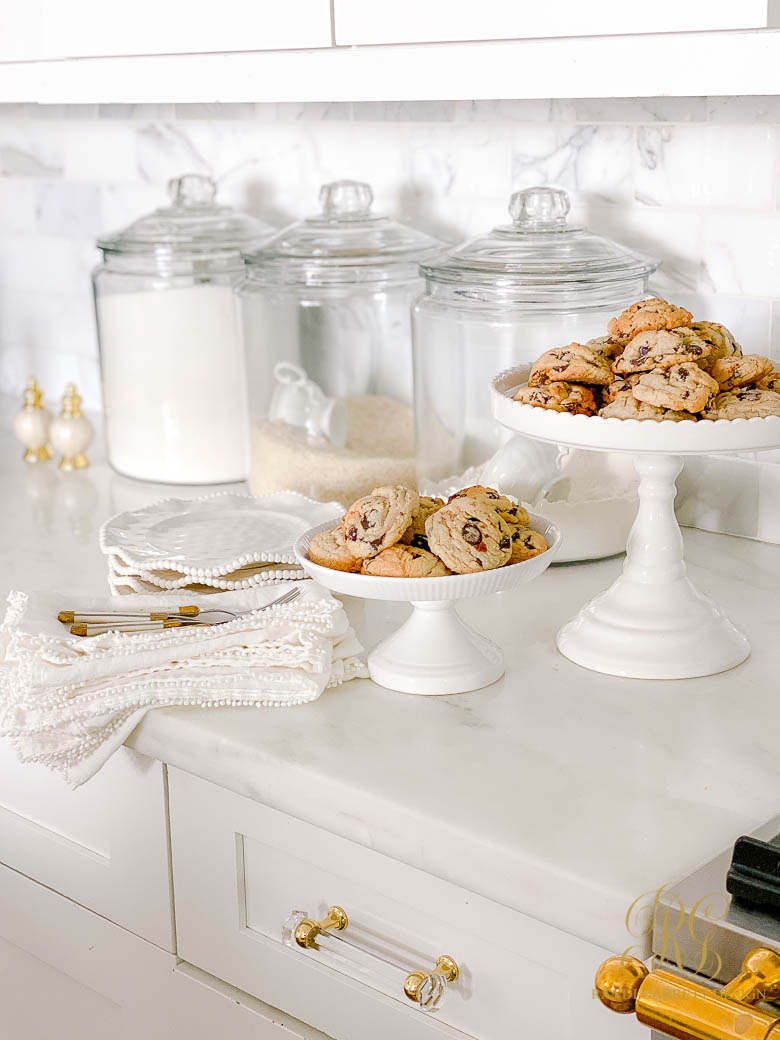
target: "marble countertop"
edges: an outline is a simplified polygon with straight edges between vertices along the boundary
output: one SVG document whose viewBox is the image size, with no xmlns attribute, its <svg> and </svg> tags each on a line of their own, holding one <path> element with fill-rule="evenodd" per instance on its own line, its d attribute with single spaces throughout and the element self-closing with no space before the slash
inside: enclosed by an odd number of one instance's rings
<svg viewBox="0 0 780 1040">
<path fill-rule="evenodd" d="M 700 590 L 715 597 L 753 641 L 753 654 L 745 664 L 720 676 L 676 682 L 627 681 L 582 670 L 558 654 L 553 641 L 557 628 L 619 572 L 623 559 L 551 568 L 534 585 L 462 605 L 464 615 L 504 647 L 509 665 L 504 679 L 481 692 L 428 699 L 392 693 L 364 679 L 325 693 L 318 702 L 286 711 L 246 709 L 164 709 L 150 712 L 127 743 L 144 753 L 445 879 L 611 950 L 621 950 L 635 941 L 627 932 L 626 917 L 634 900 L 676 880 L 779 811 L 780 805 L 780 721 L 778 611 L 780 547 L 690 530 L 684 534 L 690 571 Z M 107 516 L 174 493 L 194 498 L 201 490 L 145 485 L 120 477 L 99 462 L 80 474 L 60 474 L 55 465 L 23 466 L 18 446 L 7 438 L 0 441 L 0 478 L 2 485 L 0 590 L 46 588 L 87 594 L 106 591 L 106 571 L 97 543 L 97 528 Z M 372 645 L 404 616 L 407 607 L 351 600 L 347 609 L 365 645 Z"/>
</svg>

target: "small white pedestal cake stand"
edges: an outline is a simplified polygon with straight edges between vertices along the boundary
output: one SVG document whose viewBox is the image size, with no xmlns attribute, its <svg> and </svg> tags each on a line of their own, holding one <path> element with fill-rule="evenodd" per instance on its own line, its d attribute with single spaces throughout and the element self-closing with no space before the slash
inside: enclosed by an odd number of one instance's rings
<svg viewBox="0 0 780 1040">
<path fill-rule="evenodd" d="M 399 692 L 428 695 L 461 693 L 481 688 L 498 680 L 504 674 L 504 660 L 501 648 L 466 624 L 455 609 L 457 600 L 507 590 L 534 579 L 546 569 L 553 560 L 561 544 L 559 527 L 543 517 L 531 514 L 531 527 L 543 535 L 550 546 L 547 551 L 527 561 L 479 573 L 430 578 L 377 577 L 334 570 L 313 563 L 308 557 L 309 542 L 317 533 L 334 528 L 333 521 L 315 527 L 300 538 L 295 547 L 296 557 L 309 576 L 333 592 L 370 599 L 410 602 L 413 609 L 405 623 L 369 653 L 367 661 L 370 676 L 379 685 Z"/>
<path fill-rule="evenodd" d="M 579 448 L 633 454 L 639 478 L 639 509 L 627 543 L 627 554 L 622 574 L 610 588 L 593 599 L 557 634 L 557 645 L 562 654 L 581 666 L 603 673 L 633 678 L 674 679 L 702 676 L 724 671 L 741 663 L 751 652 L 747 638 L 687 579 L 681 532 L 674 513 L 675 483 L 686 454 L 756 451 L 780 446 L 780 417 L 710 421 L 643 421 L 573 415 L 522 404 L 511 399 L 515 389 L 527 381 L 529 366 L 502 372 L 493 382 L 493 414 L 503 425 L 528 437 Z"/>
</svg>

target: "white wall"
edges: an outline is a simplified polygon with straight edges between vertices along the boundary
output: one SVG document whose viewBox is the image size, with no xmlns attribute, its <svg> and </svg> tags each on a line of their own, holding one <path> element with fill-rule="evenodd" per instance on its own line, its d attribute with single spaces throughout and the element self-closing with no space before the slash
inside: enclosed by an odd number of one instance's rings
<svg viewBox="0 0 780 1040">
<path fill-rule="evenodd" d="M 706 316 L 730 323 L 746 351 L 780 353 L 780 214 L 778 210 L 780 97 L 761 98 L 680 98 L 609 100 L 184 106 L 0 106 L 0 391 L 18 394 L 28 376 L 35 373 L 50 399 L 58 398 L 66 381 L 76 380 L 91 407 L 100 401 L 89 270 L 99 257 L 93 246 L 94 238 L 165 202 L 165 182 L 188 170 L 207 171 L 220 179 L 221 198 L 279 225 L 316 210 L 319 184 L 342 176 L 371 181 L 378 207 L 452 241 L 507 221 L 506 206 L 511 189 L 550 182 L 571 191 L 575 218 L 664 260 L 655 287 Z"/>
</svg>

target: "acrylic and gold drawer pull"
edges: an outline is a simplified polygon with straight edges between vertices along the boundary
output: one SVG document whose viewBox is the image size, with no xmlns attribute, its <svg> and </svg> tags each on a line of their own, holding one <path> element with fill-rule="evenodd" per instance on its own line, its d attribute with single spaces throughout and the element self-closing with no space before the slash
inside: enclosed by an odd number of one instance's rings
<svg viewBox="0 0 780 1040">
<path fill-rule="evenodd" d="M 338 957 L 340 962 L 349 962 L 362 976 L 367 972 L 378 976 L 391 993 L 397 996 L 403 995 L 421 1010 L 427 1012 L 435 1011 L 441 1004 L 446 992 L 447 984 L 456 980 L 460 973 L 458 963 L 448 955 L 439 956 L 433 969 L 411 969 L 387 953 L 380 953 L 342 934 L 348 929 L 349 917 L 341 906 L 329 906 L 327 915 L 321 920 L 316 920 L 303 911 L 292 911 L 282 927 L 282 940 L 287 947 L 318 951 L 324 950 Z"/>
</svg>

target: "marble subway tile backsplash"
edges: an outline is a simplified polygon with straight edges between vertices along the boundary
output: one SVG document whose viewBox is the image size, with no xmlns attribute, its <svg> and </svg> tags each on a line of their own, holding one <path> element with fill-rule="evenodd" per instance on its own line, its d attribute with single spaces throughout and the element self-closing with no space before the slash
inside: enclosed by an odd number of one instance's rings
<svg viewBox="0 0 780 1040">
<path fill-rule="evenodd" d="M 578 99 L 310 104 L 0 106 L 0 391 L 16 394 L 33 371 L 53 399 L 70 378 L 80 382 L 88 406 L 99 406 L 99 381 L 89 271 L 99 258 L 93 242 L 100 231 L 113 230 L 165 202 L 166 180 L 190 169 L 218 178 L 221 198 L 280 226 L 316 209 L 319 184 L 343 176 L 371 181 L 378 206 L 446 239 L 455 241 L 508 220 L 506 208 L 510 191 L 543 181 L 570 191 L 573 218 L 663 260 L 654 287 L 694 309 L 697 315 L 731 323 L 747 350 L 780 354 L 780 96 L 741 98 Z"/>
<path fill-rule="evenodd" d="M 636 138 L 636 163 L 633 189 L 635 200 L 647 206 L 756 209 L 764 211 L 775 207 L 775 127 L 760 125 L 663 125 L 638 127 Z"/>
</svg>

